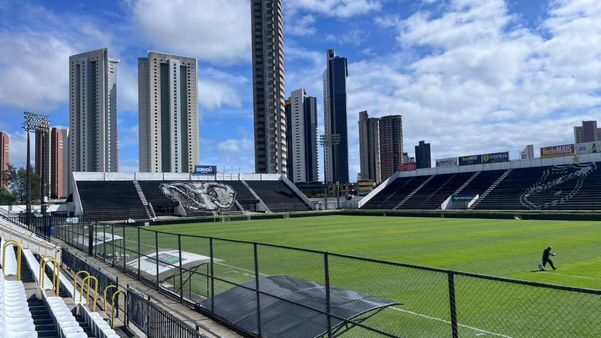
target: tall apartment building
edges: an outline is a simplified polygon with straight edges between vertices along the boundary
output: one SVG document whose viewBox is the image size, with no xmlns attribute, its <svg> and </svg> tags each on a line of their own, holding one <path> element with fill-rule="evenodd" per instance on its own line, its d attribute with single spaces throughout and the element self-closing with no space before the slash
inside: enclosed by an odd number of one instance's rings
<svg viewBox="0 0 601 338">
<path fill-rule="evenodd" d="M 10 162 L 9 149 L 10 151 L 10 138 L 8 133 L 4 132 L 0 132 L 0 188 L 7 188 L 7 183 L 6 179 L 5 174 L 8 169 Z"/>
<path fill-rule="evenodd" d="M 287 156 L 284 73 L 283 29 L 282 0 L 251 0 L 251 13 L 253 89 L 254 129 L 255 155 L 255 172 L 260 173 L 275 173 L 286 174 L 287 168 Z"/>
<path fill-rule="evenodd" d="M 523 159 L 532 159 L 535 157 L 534 152 L 534 145 L 530 144 L 532 145 L 527 145 L 520 153 L 520 158 Z"/>
<path fill-rule="evenodd" d="M 150 51 L 147 58 L 138 58 L 139 134 L 139 168 L 141 172 L 193 172 L 195 164 L 199 164 L 199 136 L 197 78 L 197 62 L 195 58 L 167 54 Z"/>
<path fill-rule="evenodd" d="M 325 137 L 331 141 L 335 140 L 334 144 L 325 147 L 325 182 L 349 182 L 348 141 L 347 118 L 347 109 L 346 80 L 348 76 L 347 59 L 343 57 L 337 56 L 333 49 L 327 50 L 327 67 L 323 75 L 324 97 L 324 127 Z"/>
<path fill-rule="evenodd" d="M 367 110 L 359 113 L 359 130 L 360 152 L 360 179 L 372 181 L 378 183 L 382 182 L 381 170 L 380 145 L 379 118 L 369 118 Z"/>
<path fill-rule="evenodd" d="M 49 130 L 43 132 L 39 131 L 35 131 L 35 151 L 34 156 L 35 162 L 35 172 L 41 179 L 43 176 L 44 188 L 44 196 L 49 197 L 50 193 L 51 179 L 52 175 L 51 168 L 51 134 Z M 37 196 L 38 192 L 34 192 L 34 196 Z"/>
<path fill-rule="evenodd" d="M 119 166 L 118 157 L 117 113 L 116 90 L 116 66 L 119 61 L 108 57 L 108 49 L 105 48 L 70 56 L 69 61 L 69 105 L 70 117 L 69 128 L 70 132 L 69 145 L 70 172 L 78 171 L 97 172 L 117 172 Z"/>
<path fill-rule="evenodd" d="M 288 168 L 288 177 L 294 182 L 313 182 L 318 181 L 317 138 L 317 99 L 314 97 L 307 96 L 306 91 L 302 88 L 292 92 L 290 98 L 286 100 L 287 134 L 288 156 L 287 162 Z"/>
<path fill-rule="evenodd" d="M 49 194 L 51 198 L 63 198 L 68 196 L 69 173 L 68 166 L 68 129 L 56 128 L 52 128 L 50 134 L 50 170 L 51 176 L 49 184 Z"/>
<path fill-rule="evenodd" d="M 63 198 L 68 196 L 69 171 L 68 168 L 68 129 L 53 128 L 43 133 L 36 131 L 35 136 L 35 173 L 41 177 L 43 173 L 45 186 L 44 191 L 45 197 L 56 198 Z"/>
<path fill-rule="evenodd" d="M 380 145 L 381 171 L 382 179 L 385 180 L 397 171 L 398 171 L 402 163 L 403 155 L 403 142 L 402 119 L 401 115 L 388 115 L 380 118 L 379 125 L 380 123 Z"/>
<path fill-rule="evenodd" d="M 597 128 L 597 121 L 583 121 L 581 126 L 574 127 L 575 143 L 583 143 L 590 142 L 601 141 L 601 128 Z"/>
<path fill-rule="evenodd" d="M 431 168 L 431 148 L 429 143 L 425 143 L 425 141 L 419 141 L 418 145 L 415 146 L 416 169 Z"/>
</svg>

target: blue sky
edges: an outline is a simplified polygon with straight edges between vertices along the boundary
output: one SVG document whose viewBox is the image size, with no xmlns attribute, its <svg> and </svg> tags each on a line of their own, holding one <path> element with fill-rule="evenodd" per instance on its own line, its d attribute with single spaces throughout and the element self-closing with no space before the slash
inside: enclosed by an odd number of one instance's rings
<svg viewBox="0 0 601 338">
<path fill-rule="evenodd" d="M 349 61 L 348 93 L 351 177 L 355 177 L 359 167 L 357 122 L 359 110 L 368 110 L 371 116 L 403 114 L 405 150 L 413 154 L 413 146 L 421 139 L 431 142 L 434 158 L 507 150 L 514 155 L 527 144 L 541 146 L 573 142 L 572 126 L 585 119 L 601 119 L 601 1 L 595 0 L 284 0 L 286 93 L 304 86 L 310 95 L 318 97 L 320 126 L 322 122 L 322 75 L 325 65 L 325 50 L 332 47 Z M 19 128 L 23 110 L 50 114 L 52 125 L 68 125 L 68 55 L 108 46 L 110 55 L 121 60 L 118 69 L 118 105 L 121 171 L 137 171 L 137 59 L 154 50 L 193 56 L 199 60 L 199 84 L 201 163 L 219 165 L 221 171 L 253 171 L 252 87 L 250 57 L 250 13 L 248 0 L 24 1 L 0 0 L 0 130 L 7 130 L 11 135 L 13 164 L 24 163 L 24 138 Z"/>
</svg>

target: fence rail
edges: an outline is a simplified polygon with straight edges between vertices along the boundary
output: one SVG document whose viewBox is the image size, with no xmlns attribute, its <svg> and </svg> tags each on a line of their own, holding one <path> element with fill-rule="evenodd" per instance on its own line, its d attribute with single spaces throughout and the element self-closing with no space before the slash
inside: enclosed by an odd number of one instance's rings
<svg viewBox="0 0 601 338">
<path fill-rule="evenodd" d="M 170 233 L 149 228 L 124 225 L 105 225 L 83 224 L 56 226 L 52 234 L 87 252 L 89 243 L 93 243 L 93 254 L 113 266 L 184 303 L 191 305 L 211 317 L 222 321 L 245 334 L 257 336 L 270 336 L 265 331 L 271 318 L 267 318 L 261 302 L 277 300 L 325 315 L 328 336 L 336 336 L 343 325 L 354 327 L 343 334 L 349 337 L 382 336 L 399 337 L 491 336 L 504 337 L 593 337 L 601 334 L 601 290 L 596 290 L 562 286 L 413 265 L 279 245 L 221 238 Z M 331 292 L 338 289 L 386 300 L 400 305 L 387 307 L 376 315 L 359 320 L 343 318 L 332 310 L 333 301 L 329 296 Z M 284 298 L 261 287 L 258 280 L 270 276 L 289 276 L 323 285 L 325 292 L 325 301 L 319 304 Z M 236 322 L 228 322 L 227 313 L 232 309 L 208 300 L 234 287 L 257 293 L 252 306 L 256 315 L 257 329 L 250 331 Z M 128 302 L 128 316 L 131 321 L 139 321 L 150 328 L 149 320 L 159 323 L 169 322 L 169 312 L 152 310 L 152 305 L 144 305 L 143 300 L 131 296 Z M 189 253 L 207 257 L 209 262 L 193 267 L 182 264 Z M 155 334 L 163 334 L 165 325 L 159 325 Z M 105 239 L 94 242 L 90 239 Z"/>
</svg>

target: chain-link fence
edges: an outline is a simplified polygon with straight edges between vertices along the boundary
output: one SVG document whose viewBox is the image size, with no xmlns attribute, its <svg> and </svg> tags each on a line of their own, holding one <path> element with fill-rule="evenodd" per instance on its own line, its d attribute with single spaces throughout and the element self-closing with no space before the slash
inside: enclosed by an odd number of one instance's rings
<svg viewBox="0 0 601 338">
<path fill-rule="evenodd" d="M 88 248 L 79 238 L 88 236 L 87 244 L 94 241 L 93 254 L 115 267 L 184 303 L 247 334 L 270 336 L 275 322 L 292 335 L 298 327 L 285 327 L 295 321 L 295 312 L 303 311 L 311 313 L 309 320 L 317 327 L 322 327 L 324 336 L 370 337 L 374 336 L 407 337 L 489 336 L 508 337 L 595 337 L 601 334 L 601 291 L 544 284 L 412 265 L 270 244 L 163 232 L 151 228 L 122 225 L 68 225 L 55 232 L 61 239 L 84 250 Z M 285 278 L 293 292 L 283 295 L 269 286 Z M 232 320 L 233 313 L 247 307 L 249 316 L 239 320 Z M 240 296 L 229 302 L 216 301 L 229 292 Z M 290 310 L 274 315 L 276 305 Z M 386 305 L 366 309 L 365 302 Z M 311 284 L 310 292 L 298 286 Z"/>
</svg>

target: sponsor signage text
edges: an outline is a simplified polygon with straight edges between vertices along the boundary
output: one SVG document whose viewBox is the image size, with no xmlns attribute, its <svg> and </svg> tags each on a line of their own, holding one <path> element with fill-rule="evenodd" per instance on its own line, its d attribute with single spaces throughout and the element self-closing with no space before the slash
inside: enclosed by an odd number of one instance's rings
<svg viewBox="0 0 601 338">
<path fill-rule="evenodd" d="M 482 155 L 471 155 L 469 156 L 465 156 L 459 157 L 458 161 L 460 166 L 470 165 L 481 164 L 482 162 Z"/>
<path fill-rule="evenodd" d="M 194 170 L 193 174 L 198 175 L 215 175 L 217 172 L 217 168 L 216 166 L 204 165 L 196 165 Z"/>
<path fill-rule="evenodd" d="M 456 166 L 458 165 L 457 158 L 455 157 L 451 158 L 439 159 L 436 160 L 436 167 L 441 167 Z"/>
<path fill-rule="evenodd" d="M 564 145 L 559 145 L 555 146 L 543 147 L 540 150 L 541 158 L 549 158 L 569 156 L 575 154 L 575 149 L 574 144 L 566 144 Z"/>
<path fill-rule="evenodd" d="M 416 169 L 416 163 L 414 162 L 411 162 L 407 163 L 402 163 L 401 166 L 401 171 L 415 171 Z"/>
<path fill-rule="evenodd" d="M 509 152 L 500 152 L 496 153 L 482 154 L 482 163 L 486 164 L 489 163 L 493 163 L 508 162 L 509 160 Z"/>
</svg>

